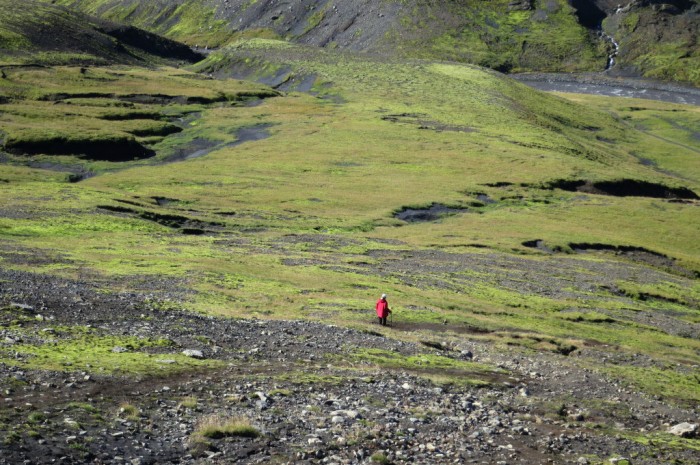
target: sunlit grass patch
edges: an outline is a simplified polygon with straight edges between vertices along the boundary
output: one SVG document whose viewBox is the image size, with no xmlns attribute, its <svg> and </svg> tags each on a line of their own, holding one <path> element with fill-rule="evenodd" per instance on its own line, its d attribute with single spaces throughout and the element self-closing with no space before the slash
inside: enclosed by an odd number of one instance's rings
<svg viewBox="0 0 700 465">
<path fill-rule="evenodd" d="M 222 366 L 221 362 L 214 360 L 198 360 L 187 357 L 173 349 L 173 353 L 152 354 L 147 352 L 149 348 L 166 348 L 172 345 L 171 341 L 164 339 L 148 339 L 142 338 L 87 335 L 66 339 L 47 340 L 40 345 L 20 344 L 0 350 L 0 360 L 9 365 L 27 368 L 61 371 L 85 371 L 98 374 L 144 375 L 173 373 Z"/>
<path fill-rule="evenodd" d="M 213 415 L 204 418 L 199 421 L 193 435 L 211 439 L 218 439 L 235 436 L 239 437 L 256 438 L 260 436 L 261 432 L 252 423 L 249 418 L 243 417 L 227 418 L 217 415 Z"/>
<path fill-rule="evenodd" d="M 507 375 L 506 371 L 480 363 L 454 359 L 445 356 L 430 354 L 404 355 L 394 352 L 381 349 L 359 349 L 349 354 L 337 358 L 357 366 L 366 365 L 389 369 L 400 369 L 410 372 L 439 384 L 478 385 L 488 385 Z"/>
<path fill-rule="evenodd" d="M 700 451 L 700 444 L 697 439 L 687 438 L 682 438 L 668 433 L 660 432 L 633 433 L 627 432 L 619 432 L 618 434 L 625 438 L 646 446 L 653 446 L 654 450 L 658 451 L 662 451 L 666 449 L 675 450 L 693 450 Z"/>
<path fill-rule="evenodd" d="M 666 369 L 651 367 L 641 367 L 617 365 L 600 367 L 596 369 L 612 377 L 619 379 L 633 387 L 651 396 L 658 396 L 669 401 L 682 405 L 696 405 L 700 400 L 700 375 L 689 368 L 670 367 Z"/>
</svg>

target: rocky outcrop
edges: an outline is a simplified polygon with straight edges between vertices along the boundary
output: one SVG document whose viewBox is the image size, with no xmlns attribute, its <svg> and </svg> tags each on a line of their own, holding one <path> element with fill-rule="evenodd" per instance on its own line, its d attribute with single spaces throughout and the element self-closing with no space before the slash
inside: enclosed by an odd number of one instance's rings
<svg viewBox="0 0 700 465">
<path fill-rule="evenodd" d="M 508 4 L 508 8 L 510 11 L 517 10 L 522 10 L 527 11 L 533 9 L 533 0 L 513 0 Z"/>
</svg>

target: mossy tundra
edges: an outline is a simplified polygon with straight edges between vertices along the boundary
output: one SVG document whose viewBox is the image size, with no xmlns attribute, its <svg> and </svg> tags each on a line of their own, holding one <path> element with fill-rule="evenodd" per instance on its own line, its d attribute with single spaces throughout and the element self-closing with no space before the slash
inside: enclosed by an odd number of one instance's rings
<svg viewBox="0 0 700 465">
<path fill-rule="evenodd" d="M 272 41 L 253 40 L 217 52 L 195 68 L 215 74 L 288 66 L 286 81 L 311 76 L 318 96 L 292 92 L 282 95 L 261 85 L 229 80 L 199 79 L 197 74 L 173 69 L 96 68 L 83 73 L 71 67 L 8 70 L 1 86 L 7 98 L 2 119 L 6 147 L 19 138 L 31 142 L 55 132 L 65 138 L 87 138 L 126 134 L 155 153 L 155 157 L 131 161 L 88 160 L 67 154 L 12 154 L 0 187 L 5 209 L 24 213 L 0 219 L 0 233 L 9 243 L 63 256 L 62 264 L 43 265 L 43 272 L 75 275 L 89 268 L 102 276 L 165 275 L 185 278 L 196 292 L 188 305 L 201 311 L 240 316 L 328 318 L 351 324 L 368 321 L 366 315 L 353 309 L 367 307 L 373 295 L 388 290 L 400 304 L 394 317 L 415 324 L 448 321 L 480 328 L 496 336 L 499 330 L 533 331 L 559 343 L 495 337 L 526 348 L 559 351 L 563 344 L 581 347 L 581 340 L 593 340 L 675 361 L 698 362 L 696 341 L 627 321 L 629 312 L 669 312 L 686 321 L 697 321 L 698 286 L 692 277 L 700 268 L 697 234 L 698 210 L 694 201 L 674 202 L 661 199 L 582 194 L 539 188 L 554 178 L 595 180 L 635 179 L 700 191 L 692 138 L 683 139 L 684 151 L 670 139 L 697 120 L 696 108 L 660 103 L 607 103 L 614 100 L 576 97 L 576 102 L 543 94 L 479 68 L 445 63 L 385 61 L 343 53 L 315 51 Z M 644 300 L 615 295 L 595 275 L 621 258 L 596 255 L 543 254 L 521 245 L 534 239 L 565 253 L 573 242 L 638 247 L 664 256 L 686 275 L 660 270 L 645 278 L 643 293 L 660 297 Z M 515 269 L 558 269 L 561 278 L 537 291 L 515 276 L 504 282 L 502 272 L 477 264 L 492 259 Z M 464 211 L 433 222 L 405 224 L 391 215 L 405 206 L 428 206 L 434 203 L 462 207 Z M 410 255 L 433 249 L 453 252 L 462 266 L 437 265 L 434 271 L 417 275 Z M 156 136 L 133 135 L 134 128 L 175 123 L 180 131 Z M 91 175 L 79 183 L 67 183 L 68 176 L 36 169 L 47 164 Z M 265 138 L 234 145 L 239 129 L 265 127 Z M 641 283 L 624 271 L 614 284 L 628 293 Z M 199 145 L 209 147 L 205 155 L 187 159 Z M 634 121 L 643 117 L 644 131 L 634 130 Z M 574 307 L 581 318 L 559 314 Z M 644 105 L 644 111 L 627 111 L 629 105 Z M 264 97 L 252 107 L 239 102 Z M 610 320 L 587 316 L 602 311 Z"/>
<path fill-rule="evenodd" d="M 14 54 L 24 39 L 8 29 L 0 85 L 0 140 L 3 148 L 0 187 L 0 266 L 98 283 L 103 292 L 119 292 L 125 284 L 155 277 L 176 279 L 185 296 L 176 303 L 153 300 L 158 311 L 187 310 L 227 317 L 318 320 L 411 340 L 477 341 L 508 353 L 580 356 L 580 364 L 681 406 L 698 403 L 700 386 L 692 373 L 700 363 L 699 323 L 700 213 L 697 199 L 612 195 L 555 188 L 555 181 L 619 183 L 628 180 L 700 194 L 697 129 L 700 119 L 698 107 L 639 100 L 545 94 L 478 66 L 431 60 L 427 50 L 420 59 L 390 59 L 259 38 L 234 42 L 184 70 L 158 62 L 101 66 L 46 60 L 31 66 Z M 141 375 L 222 368 L 218 363 L 192 360 L 169 350 L 168 341 L 53 328 L 58 334 L 0 350 L 1 362 L 26 369 Z M 376 350 L 349 354 L 343 361 L 417 373 L 441 385 L 487 385 L 500 380 L 497 368 L 432 355 L 416 358 Z M 386 291 L 394 308 L 395 328 L 371 327 L 373 301 Z M 438 205 L 451 212 L 427 222 L 405 222 L 394 215 L 406 208 L 426 209 Z M 211 36 L 201 37 L 186 20 L 167 31 L 174 37 L 221 44 Z M 30 322 L 7 311 L 2 327 L 26 338 Z M 285 374 L 300 383 L 342 383 L 343 377 Z M 102 145 L 119 143 L 134 151 L 118 157 L 103 157 Z M 94 12 L 125 19 L 130 15 L 94 2 Z M 455 38 L 448 34 L 425 46 L 451 48 Z M 599 351 L 613 354 L 611 364 L 599 367 Z M 479 60 L 491 65 L 502 58 L 485 51 Z M 520 28 L 523 14 L 513 14 L 508 27 Z M 646 365 L 626 364 L 626 356 L 644 358 Z M 584 58 L 594 60 L 600 53 L 586 45 Z M 216 18 L 207 14 L 205 24 L 217 28 Z M 130 349 L 125 354 L 111 351 L 118 346 Z"/>
</svg>

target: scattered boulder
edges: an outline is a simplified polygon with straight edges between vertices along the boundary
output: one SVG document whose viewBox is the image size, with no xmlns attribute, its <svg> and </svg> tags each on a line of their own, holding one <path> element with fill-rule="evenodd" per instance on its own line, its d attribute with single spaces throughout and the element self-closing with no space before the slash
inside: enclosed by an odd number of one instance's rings
<svg viewBox="0 0 700 465">
<path fill-rule="evenodd" d="M 668 431 L 669 433 L 680 437 L 687 438 L 692 438 L 698 435 L 698 424 L 692 424 L 687 422 L 683 422 L 672 427 Z"/>
<path fill-rule="evenodd" d="M 625 457 L 618 457 L 614 458 L 611 458 L 609 461 L 611 465 L 632 465 L 632 463 L 630 459 Z"/>
<path fill-rule="evenodd" d="M 191 349 L 187 349 L 183 351 L 182 350 L 182 354 L 188 357 L 198 359 L 203 359 L 205 358 L 203 353 L 199 350 Z"/>
<path fill-rule="evenodd" d="M 533 0 L 513 0 L 509 2 L 508 7 L 509 11 L 513 11 L 517 10 L 528 11 L 533 9 Z"/>
</svg>

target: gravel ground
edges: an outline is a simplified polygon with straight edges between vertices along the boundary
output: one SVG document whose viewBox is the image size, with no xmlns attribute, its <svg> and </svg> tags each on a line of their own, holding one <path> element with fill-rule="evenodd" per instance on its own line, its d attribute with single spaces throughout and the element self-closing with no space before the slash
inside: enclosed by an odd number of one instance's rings
<svg viewBox="0 0 700 465">
<path fill-rule="evenodd" d="M 626 434 L 663 431 L 680 422 L 697 423 L 699 409 L 679 408 L 624 388 L 589 369 L 580 361 L 615 356 L 596 346 L 567 356 L 550 353 L 507 353 L 455 333 L 442 332 L 446 342 L 440 350 L 370 332 L 299 321 L 230 320 L 198 315 L 177 309 L 184 284 L 173 280 L 150 281 L 144 278 L 128 283 L 129 293 L 104 293 L 95 280 L 74 281 L 0 268 L 0 308 L 32 317 L 30 342 L 39 342 L 48 327 L 90 325 L 102 334 L 170 338 L 174 351 L 199 350 L 204 358 L 225 362 L 218 368 L 161 377 L 102 375 L 83 371 L 63 372 L 28 370 L 1 364 L 0 463 L 318 463 L 341 464 L 378 463 L 563 463 L 596 463 L 596 459 L 631 458 L 635 464 L 697 463 L 697 451 L 645 445 L 623 438 Z M 352 360 L 351 352 L 376 347 L 404 355 L 431 354 L 484 363 L 502 370 L 483 379 L 491 383 L 484 387 L 437 385 L 411 371 L 381 368 Z M 247 417 L 261 435 L 255 438 L 233 436 L 203 441 L 193 434 L 205 418 Z M 0 349 L 12 349 L 14 335 L 0 325 Z M 168 301 L 172 309 L 164 311 L 154 302 Z"/>
</svg>

